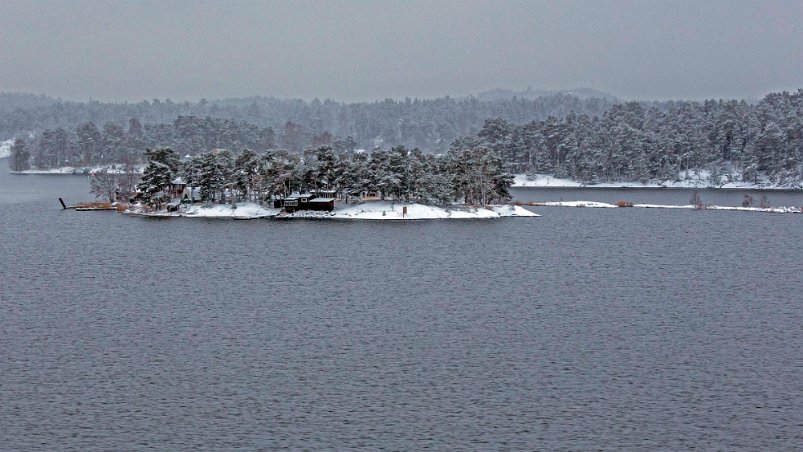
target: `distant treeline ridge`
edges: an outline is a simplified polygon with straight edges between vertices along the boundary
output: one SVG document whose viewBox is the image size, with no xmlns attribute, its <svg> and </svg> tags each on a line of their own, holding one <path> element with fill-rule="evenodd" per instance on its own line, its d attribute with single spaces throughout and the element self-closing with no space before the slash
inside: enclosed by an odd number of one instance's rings
<svg viewBox="0 0 803 452">
<path fill-rule="evenodd" d="M 681 171 L 707 169 L 716 177 L 754 180 L 763 175 L 780 184 L 803 181 L 803 91 L 768 94 L 755 105 L 742 101 L 668 102 L 654 103 L 632 102 L 607 104 L 603 99 L 583 101 L 575 97 L 562 95 L 530 101 L 518 99 L 484 102 L 476 100 L 392 101 L 370 104 L 330 104 L 335 109 L 375 110 L 377 114 L 363 117 L 364 122 L 332 130 L 357 130 L 356 135 L 338 135 L 325 128 L 323 120 L 317 127 L 306 126 L 311 122 L 287 120 L 278 130 L 241 119 L 224 119 L 212 116 L 181 115 L 166 123 L 146 123 L 130 117 L 125 125 L 107 121 L 100 129 L 94 122 L 81 123 L 76 129 L 57 128 L 44 130 L 28 143 L 19 143 L 26 148 L 10 163 L 18 168 L 32 165 L 41 168 L 139 162 L 144 148 L 170 147 L 181 155 L 195 155 L 214 149 L 228 149 L 236 153 L 246 149 L 258 151 L 281 149 L 297 154 L 308 148 L 330 145 L 337 156 L 365 146 L 367 140 L 381 149 L 384 143 L 405 145 L 431 153 L 443 153 L 456 148 L 486 147 L 496 152 L 515 173 L 545 173 L 587 182 L 664 180 L 676 178 Z M 409 116 L 415 112 L 433 112 L 446 105 L 457 106 L 468 118 L 463 126 L 443 125 L 441 133 L 419 135 L 422 130 L 439 130 L 430 124 L 426 127 L 407 127 L 413 124 L 425 124 L 424 117 L 414 121 Z M 533 115 L 546 99 L 551 99 L 553 109 L 568 108 L 563 114 L 536 119 L 519 120 Z M 303 111 L 320 111 L 330 103 L 298 103 Z M 501 107 L 508 114 L 487 116 L 480 121 L 477 112 L 489 112 Z M 263 110 L 255 103 L 245 109 L 256 115 Z M 388 129 L 364 131 L 380 123 L 386 123 Z M 189 104 L 187 108 L 225 108 L 198 104 Z M 343 115 L 343 122 L 357 121 L 354 116 Z M 472 131 L 467 134 L 455 135 L 455 129 Z M 230 106 L 230 112 L 242 112 L 242 107 Z M 604 111 L 591 113 L 592 105 Z"/>
</svg>

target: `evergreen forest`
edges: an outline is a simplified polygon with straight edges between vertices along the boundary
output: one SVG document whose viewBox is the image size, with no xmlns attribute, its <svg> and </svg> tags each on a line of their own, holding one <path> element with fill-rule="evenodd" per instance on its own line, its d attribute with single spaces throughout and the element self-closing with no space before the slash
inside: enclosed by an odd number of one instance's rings
<svg viewBox="0 0 803 452">
<path fill-rule="evenodd" d="M 369 103 L 343 103 L 331 101 L 280 100 L 260 97 L 227 100 L 174 103 L 168 100 L 137 103 L 64 102 L 41 96 L 0 93 L 0 133 L 16 137 L 9 166 L 13 169 L 95 166 L 113 163 L 144 164 L 143 149 L 169 148 L 185 158 L 223 149 L 235 158 L 246 151 L 293 156 L 301 160 L 306 151 L 328 146 L 336 156 L 353 156 L 356 150 L 389 152 L 400 145 L 423 155 L 444 156 L 459 150 L 483 148 L 501 159 L 510 173 L 539 173 L 586 182 L 672 180 L 685 171 L 707 170 L 716 182 L 766 180 L 776 184 L 793 186 L 803 181 L 803 90 L 770 94 L 755 103 L 738 100 L 624 102 L 608 97 L 583 97 L 566 93 L 546 94 L 535 98 L 519 97 L 506 98 L 484 97 L 391 100 Z"/>
</svg>

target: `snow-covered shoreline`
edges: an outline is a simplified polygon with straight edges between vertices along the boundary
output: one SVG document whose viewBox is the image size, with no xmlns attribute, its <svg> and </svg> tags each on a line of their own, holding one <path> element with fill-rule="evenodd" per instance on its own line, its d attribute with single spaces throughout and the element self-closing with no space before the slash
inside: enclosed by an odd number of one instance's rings
<svg viewBox="0 0 803 452">
<path fill-rule="evenodd" d="M 13 138 L 8 140 L 2 141 L 0 143 L 0 159 L 6 158 L 11 156 L 11 148 L 14 142 Z"/>
<path fill-rule="evenodd" d="M 715 184 L 711 184 L 711 177 L 709 171 L 687 171 L 680 174 L 678 180 L 652 181 L 644 183 L 627 181 L 586 184 L 575 180 L 558 178 L 547 174 L 537 174 L 533 175 L 521 174 L 514 175 L 513 188 L 568 188 L 591 189 L 685 189 L 760 190 L 803 190 L 803 182 L 791 182 L 784 184 L 775 184 L 764 178 L 757 183 L 737 181 Z M 111 164 L 100 166 L 86 166 L 74 167 L 70 166 L 46 169 L 32 169 L 21 171 L 10 171 L 11 174 L 30 175 L 86 175 L 104 170 L 114 173 L 124 173 L 122 164 Z M 0 143 L 0 158 L 9 157 L 13 140 L 8 140 Z M 135 166 L 137 172 L 142 173 L 144 165 Z"/>
<path fill-rule="evenodd" d="M 541 216 L 520 206 L 512 205 L 499 205 L 479 207 L 465 206 L 438 207 L 412 203 L 402 203 L 387 201 L 371 201 L 362 203 L 339 206 L 332 212 L 318 211 L 300 211 L 293 213 L 284 213 L 279 209 L 271 208 L 252 203 L 202 205 L 198 204 L 187 206 L 176 212 L 168 212 L 163 210 L 150 212 L 138 207 L 133 207 L 125 213 L 129 214 L 156 217 L 176 217 L 238 219 L 274 218 L 279 219 L 299 219 L 303 218 L 316 219 L 371 220 L 421 220 L 444 219 L 488 219 L 510 217 L 537 217 Z"/>
<path fill-rule="evenodd" d="M 86 175 L 91 174 L 105 170 L 110 173 L 119 174 L 125 174 L 127 171 L 122 164 L 109 164 L 111 165 L 71 167 L 71 166 L 46 169 L 32 169 L 21 171 L 10 171 L 11 174 L 28 175 Z M 142 173 L 144 166 L 142 164 L 134 166 L 134 170 L 139 173 Z"/>
<path fill-rule="evenodd" d="M 709 210 L 737 211 L 748 212 L 779 213 L 803 213 L 803 207 L 742 207 L 711 205 L 696 206 L 694 205 L 671 205 L 649 204 L 634 204 L 626 206 L 620 206 L 603 202 L 589 201 L 553 201 L 549 202 L 537 202 L 529 203 L 526 205 L 541 207 L 570 207 L 593 208 L 645 208 L 668 209 Z"/>
<path fill-rule="evenodd" d="M 550 175 L 539 174 L 535 175 L 518 174 L 514 176 L 513 188 L 575 188 L 592 189 L 596 188 L 607 189 L 615 188 L 646 189 L 675 188 L 680 189 L 722 189 L 729 190 L 733 189 L 748 190 L 803 190 L 803 183 L 795 182 L 784 185 L 773 184 L 766 180 L 758 183 L 740 182 L 729 182 L 715 185 L 711 185 L 710 176 L 706 171 L 696 172 L 689 171 L 682 175 L 680 180 L 657 181 L 644 183 L 634 182 L 608 182 L 593 184 L 586 184 L 573 180 L 556 178 Z"/>
</svg>

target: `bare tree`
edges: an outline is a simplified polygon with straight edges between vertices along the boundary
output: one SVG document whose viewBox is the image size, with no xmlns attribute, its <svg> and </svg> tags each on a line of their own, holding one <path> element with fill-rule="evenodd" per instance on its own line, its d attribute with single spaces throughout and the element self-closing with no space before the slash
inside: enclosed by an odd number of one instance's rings
<svg viewBox="0 0 803 452">
<path fill-rule="evenodd" d="M 90 180 L 90 192 L 94 194 L 98 198 L 104 198 L 111 202 L 116 201 L 116 195 L 119 190 L 118 181 L 119 175 L 104 169 L 103 170 L 93 173 Z"/>
</svg>

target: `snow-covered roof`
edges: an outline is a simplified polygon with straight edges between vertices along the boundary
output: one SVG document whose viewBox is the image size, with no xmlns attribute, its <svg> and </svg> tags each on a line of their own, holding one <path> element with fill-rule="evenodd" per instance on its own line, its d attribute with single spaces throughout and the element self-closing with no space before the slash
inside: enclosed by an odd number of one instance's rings
<svg viewBox="0 0 803 452">
<path fill-rule="evenodd" d="M 186 183 L 183 178 L 179 176 L 172 180 L 171 183 L 177 185 L 182 184 L 186 184 Z"/>
<path fill-rule="evenodd" d="M 295 193 L 291 193 L 290 195 L 285 197 L 284 199 L 289 199 L 308 198 L 313 197 L 313 195 L 309 193 L 301 193 L 303 194 Z"/>
<path fill-rule="evenodd" d="M 336 198 L 327 198 L 322 197 L 318 198 L 314 198 L 309 200 L 308 202 L 311 203 L 325 203 L 332 202 L 336 200 Z"/>
</svg>

